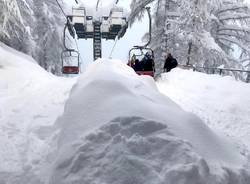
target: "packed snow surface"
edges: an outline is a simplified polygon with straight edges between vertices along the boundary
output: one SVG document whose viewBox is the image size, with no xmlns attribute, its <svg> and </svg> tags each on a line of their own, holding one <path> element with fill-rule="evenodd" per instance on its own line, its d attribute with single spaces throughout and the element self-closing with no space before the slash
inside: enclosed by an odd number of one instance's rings
<svg viewBox="0 0 250 184">
<path fill-rule="evenodd" d="M 58 77 L 49 74 L 41 68 L 30 58 L 1 44 L 0 49 L 0 177 L 0 184 L 78 184 L 82 183 L 91 184 L 164 184 L 250 184 L 250 172 L 247 146 L 245 152 L 239 143 L 247 143 L 247 134 L 237 143 L 237 131 L 233 131 L 242 126 L 249 127 L 243 116 L 237 124 L 232 122 L 226 108 L 222 117 L 212 111 L 216 108 L 212 105 L 207 109 L 199 111 L 191 96 L 196 94 L 198 102 L 205 105 L 224 99 L 225 106 L 229 108 L 230 100 L 226 104 L 224 92 L 221 96 L 215 92 L 215 84 L 218 80 L 218 86 L 225 82 L 228 86 L 232 84 L 247 91 L 249 89 L 246 84 L 234 81 L 230 78 L 223 78 L 177 69 L 169 74 L 164 74 L 157 83 L 149 76 L 137 76 L 133 70 L 120 61 L 103 59 L 91 64 L 83 74 L 77 79 Z M 207 88 L 211 95 L 208 99 L 202 97 L 201 91 L 191 88 L 203 82 L 211 86 Z M 243 115 L 247 118 L 245 108 L 241 108 L 239 115 Z M 239 108 L 239 98 L 232 99 L 235 105 Z M 185 80 L 190 82 L 190 88 L 185 84 Z M 244 107 L 249 110 L 246 99 Z M 197 116 L 186 111 L 193 111 Z M 221 127 L 217 127 L 219 119 Z M 234 123 L 234 129 L 229 127 Z M 231 135 L 225 137 L 225 132 Z M 238 91 L 244 96 L 245 92 Z M 206 118 L 206 114 L 212 114 Z"/>
</svg>

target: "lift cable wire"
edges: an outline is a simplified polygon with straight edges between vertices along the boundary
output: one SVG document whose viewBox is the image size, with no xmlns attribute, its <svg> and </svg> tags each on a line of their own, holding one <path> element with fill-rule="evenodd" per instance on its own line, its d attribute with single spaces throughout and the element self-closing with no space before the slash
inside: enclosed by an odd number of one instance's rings
<svg viewBox="0 0 250 184">
<path fill-rule="evenodd" d="M 101 0 L 97 0 L 96 7 L 96 11 L 98 11 L 99 4 Z M 118 4 L 119 0 L 116 0 L 115 4 Z"/>
<path fill-rule="evenodd" d="M 61 11 L 67 20 L 67 16 L 64 11 L 61 5 L 58 1 L 59 0 L 56 0 L 57 3 Z"/>
<path fill-rule="evenodd" d="M 77 49 L 77 50 L 79 54 L 80 59 L 81 63 L 80 61 L 81 64 L 83 62 L 83 58 L 82 58 L 80 53 L 79 50 L 78 44 L 76 38 L 74 38 Z M 81 72 L 81 67 L 80 69 L 80 74 Z"/>
<path fill-rule="evenodd" d="M 112 59 L 112 55 L 114 51 L 118 40 L 118 35 L 115 40 L 115 42 L 112 48 L 110 53 L 109 58 Z"/>
<path fill-rule="evenodd" d="M 118 34 L 115 40 L 115 42 L 112 48 L 110 53 L 109 58 L 112 58 L 112 55 L 115 49 L 117 42 L 120 37 L 121 33 L 122 35 L 123 27 Z M 116 0 L 116 3 L 114 4 L 118 4 L 119 0 Z M 99 1 L 101 0 L 97 0 Z M 126 24 L 126 26 L 127 26 L 127 25 Z"/>
<path fill-rule="evenodd" d="M 96 11 L 98 11 L 98 7 L 100 2 L 100 0 L 97 0 L 96 7 Z"/>
</svg>

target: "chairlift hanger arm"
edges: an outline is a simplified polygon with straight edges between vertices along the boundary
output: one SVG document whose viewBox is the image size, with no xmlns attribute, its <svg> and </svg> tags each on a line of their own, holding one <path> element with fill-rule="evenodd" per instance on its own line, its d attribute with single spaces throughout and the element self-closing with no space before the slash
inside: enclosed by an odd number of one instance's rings
<svg viewBox="0 0 250 184">
<path fill-rule="evenodd" d="M 149 22 L 149 38 L 148 42 L 143 46 L 146 47 L 151 43 L 152 33 L 152 19 L 150 11 L 150 7 L 146 7 L 146 10 L 148 14 Z"/>
<path fill-rule="evenodd" d="M 99 7 L 100 0 L 97 0 L 96 7 L 96 11 L 98 11 L 98 7 Z M 116 0 L 115 4 L 118 4 L 119 0 Z"/>
<path fill-rule="evenodd" d="M 98 5 L 99 7 L 100 0 L 97 0 L 96 7 L 96 12 L 98 9 Z"/>
<path fill-rule="evenodd" d="M 67 47 L 66 42 L 66 30 L 68 26 L 69 25 L 65 24 L 63 35 L 63 44 L 64 48 L 68 51 L 73 51 L 71 52 L 75 51 L 75 49 L 71 49 Z"/>
<path fill-rule="evenodd" d="M 151 48 L 147 47 L 139 46 L 134 46 L 131 50 L 130 48 L 129 55 L 129 60 L 132 56 L 132 51 L 135 50 L 140 50 L 143 56 L 143 50 L 150 51 L 152 54 L 153 59 L 154 57 L 154 52 Z"/>
</svg>

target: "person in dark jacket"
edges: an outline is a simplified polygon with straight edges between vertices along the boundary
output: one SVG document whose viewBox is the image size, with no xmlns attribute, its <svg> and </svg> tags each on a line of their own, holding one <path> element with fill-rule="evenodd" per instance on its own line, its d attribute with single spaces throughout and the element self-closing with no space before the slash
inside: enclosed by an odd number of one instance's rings
<svg viewBox="0 0 250 184">
<path fill-rule="evenodd" d="M 134 69 L 136 71 L 142 71 L 142 67 L 141 62 L 137 59 L 135 60 Z"/>
<path fill-rule="evenodd" d="M 143 59 L 142 58 L 143 71 L 153 71 L 154 69 L 154 61 L 152 57 L 152 55 L 149 55 L 151 54 L 147 52 Z"/>
<path fill-rule="evenodd" d="M 163 70 L 164 68 L 164 72 L 170 72 L 171 70 L 172 69 L 176 67 L 177 67 L 178 63 L 176 59 L 171 55 L 171 54 L 170 52 L 165 60 L 164 66 Z"/>
</svg>

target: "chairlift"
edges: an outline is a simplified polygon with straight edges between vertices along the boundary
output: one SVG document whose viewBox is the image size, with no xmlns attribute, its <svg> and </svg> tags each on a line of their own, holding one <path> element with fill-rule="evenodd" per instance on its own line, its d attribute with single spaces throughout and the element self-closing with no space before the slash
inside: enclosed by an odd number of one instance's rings
<svg viewBox="0 0 250 184">
<path fill-rule="evenodd" d="M 107 16 L 102 16 L 102 21 L 101 28 L 102 38 L 107 39 L 108 39 L 110 26 L 109 21 L 109 17 Z"/>
<path fill-rule="evenodd" d="M 84 37 L 84 30 L 85 32 L 87 25 L 86 27 L 87 22 L 86 17 L 86 11 L 84 7 L 80 7 L 78 8 L 73 8 L 72 11 L 72 24 L 73 24 L 76 31 L 76 33 L 78 36 L 78 38 L 80 38 Z"/>
<path fill-rule="evenodd" d="M 154 53 L 152 49 L 147 47 L 135 46 L 129 51 L 129 60 L 128 65 L 133 68 L 138 75 L 148 75 L 154 77 L 155 68 L 154 59 Z"/>
<path fill-rule="evenodd" d="M 151 40 L 151 28 L 152 20 L 150 12 L 150 7 L 146 7 L 145 9 L 146 9 L 148 14 L 149 20 L 149 39 L 147 43 L 145 45 L 141 46 L 134 46 L 129 52 L 129 60 L 128 65 L 132 67 L 138 75 L 149 75 L 153 77 L 154 77 L 155 68 L 154 59 L 154 51 L 150 48 L 147 46 L 150 44 Z"/>
<path fill-rule="evenodd" d="M 61 52 L 62 69 L 62 73 L 65 74 L 79 74 L 80 70 L 80 56 L 79 52 L 74 49 L 71 49 L 67 47 L 66 42 L 66 30 L 68 30 L 70 34 L 76 35 L 75 34 L 75 29 L 70 25 L 72 25 L 68 19 L 64 29 L 63 38 L 63 43 L 65 50 Z"/>
<path fill-rule="evenodd" d="M 65 50 L 61 53 L 62 67 L 62 73 L 65 74 L 79 74 L 80 70 L 80 56 L 78 51 L 72 49 L 70 50 Z"/>
<path fill-rule="evenodd" d="M 112 33 L 115 33 L 117 35 L 120 30 L 121 30 L 122 26 L 126 25 L 126 17 L 124 17 L 123 13 L 123 9 L 121 8 L 115 7 L 117 8 L 112 8 L 110 12 L 109 18 L 110 24 L 110 30 L 108 30 Z"/>
</svg>

